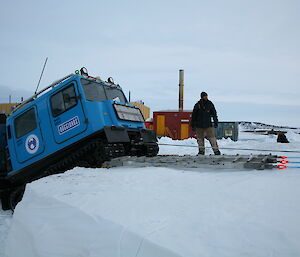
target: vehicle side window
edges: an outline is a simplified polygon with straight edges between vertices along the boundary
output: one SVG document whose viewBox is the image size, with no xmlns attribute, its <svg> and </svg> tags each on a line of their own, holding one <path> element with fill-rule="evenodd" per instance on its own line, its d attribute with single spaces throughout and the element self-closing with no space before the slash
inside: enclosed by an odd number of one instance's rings
<svg viewBox="0 0 300 257">
<path fill-rule="evenodd" d="M 65 111 L 64 103 L 63 99 L 63 95 L 62 92 L 59 92 L 51 97 L 51 107 L 53 116 L 56 116 Z"/>
<path fill-rule="evenodd" d="M 14 123 L 16 135 L 17 138 L 19 138 L 23 136 L 28 133 L 37 128 L 37 125 L 35 111 L 33 108 L 14 119 Z"/>
<path fill-rule="evenodd" d="M 69 87 L 62 91 L 63 93 L 63 97 L 65 105 L 66 110 L 70 109 L 71 108 L 77 104 L 77 100 L 74 87 L 72 86 L 70 87 Z"/>
<path fill-rule="evenodd" d="M 59 92 L 52 96 L 50 100 L 51 104 L 52 113 L 54 117 L 55 117 L 70 109 L 76 105 L 77 105 L 77 99 L 74 86 L 72 83 L 72 85 Z"/>
</svg>

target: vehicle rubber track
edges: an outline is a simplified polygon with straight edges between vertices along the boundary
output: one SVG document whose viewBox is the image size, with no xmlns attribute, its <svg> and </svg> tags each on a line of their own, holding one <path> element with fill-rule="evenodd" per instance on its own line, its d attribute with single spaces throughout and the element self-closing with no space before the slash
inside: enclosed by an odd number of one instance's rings
<svg viewBox="0 0 300 257">
<path fill-rule="evenodd" d="M 64 172 L 73 168 L 77 166 L 81 167 L 90 168 L 98 168 L 102 167 L 103 163 L 110 160 L 114 158 L 125 156 L 156 156 L 159 149 L 157 144 L 151 144 L 143 145 L 140 149 L 132 151 L 130 147 L 129 148 L 125 145 L 121 143 L 115 143 L 111 144 L 107 143 L 104 143 L 102 139 L 93 139 L 84 146 L 77 150 L 69 154 L 61 160 L 54 164 L 50 166 L 47 170 L 47 175 Z"/>
</svg>

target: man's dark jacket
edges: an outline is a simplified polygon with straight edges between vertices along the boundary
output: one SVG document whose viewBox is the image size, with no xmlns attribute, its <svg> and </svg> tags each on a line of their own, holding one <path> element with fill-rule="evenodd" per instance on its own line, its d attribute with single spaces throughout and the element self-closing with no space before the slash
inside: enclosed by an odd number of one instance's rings
<svg viewBox="0 0 300 257">
<path fill-rule="evenodd" d="M 215 128 L 218 124 L 218 121 L 217 114 L 216 110 L 212 102 L 208 100 L 204 100 L 202 99 L 196 103 L 193 110 L 191 124 L 192 128 L 206 128 L 213 127 L 211 119 L 212 116 L 213 118 Z"/>
</svg>

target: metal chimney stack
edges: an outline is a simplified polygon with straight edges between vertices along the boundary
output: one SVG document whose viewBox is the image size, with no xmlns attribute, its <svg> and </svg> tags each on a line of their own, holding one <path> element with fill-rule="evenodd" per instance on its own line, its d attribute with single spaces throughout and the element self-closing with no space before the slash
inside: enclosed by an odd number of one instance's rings
<svg viewBox="0 0 300 257">
<path fill-rule="evenodd" d="M 179 71 L 179 111 L 183 111 L 183 103 L 184 99 L 183 101 L 184 93 L 184 71 L 185 70 L 181 69 Z"/>
</svg>

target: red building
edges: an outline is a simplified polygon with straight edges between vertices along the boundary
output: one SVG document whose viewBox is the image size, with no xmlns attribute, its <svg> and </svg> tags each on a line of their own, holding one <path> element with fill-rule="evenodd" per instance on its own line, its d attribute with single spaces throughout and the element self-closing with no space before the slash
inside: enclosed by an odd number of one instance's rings
<svg viewBox="0 0 300 257">
<path fill-rule="evenodd" d="M 190 126 L 190 122 L 192 113 L 191 111 L 177 111 L 161 111 L 153 112 L 153 122 L 148 122 L 147 127 L 151 128 L 151 125 L 153 125 L 153 130 L 160 136 L 167 136 L 173 139 L 186 139 L 195 135 Z"/>
</svg>

